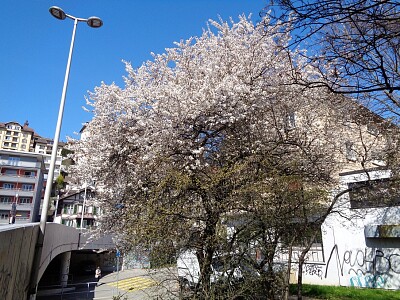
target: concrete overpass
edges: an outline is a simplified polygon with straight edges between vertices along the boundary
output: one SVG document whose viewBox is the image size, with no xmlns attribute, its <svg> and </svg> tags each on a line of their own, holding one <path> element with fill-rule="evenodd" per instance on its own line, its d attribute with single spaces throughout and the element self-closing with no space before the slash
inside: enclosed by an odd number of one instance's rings
<svg viewBox="0 0 400 300">
<path fill-rule="evenodd" d="M 39 230 L 39 223 L 29 223 L 18 225 L 8 225 L 0 226 L 0 299 L 5 300 L 19 300 L 28 299 L 31 283 L 33 263 Z M 69 262 L 71 251 L 86 249 L 91 249 L 95 250 L 102 249 L 116 249 L 110 237 L 88 242 L 88 236 L 81 234 L 79 229 L 55 223 L 47 223 L 45 235 L 36 285 L 37 285 L 49 264 L 58 255 L 64 253 L 63 262 L 63 268 L 67 271 L 61 273 L 68 274 Z M 69 280 L 67 274 L 65 278 L 60 278 L 61 282 Z"/>
</svg>

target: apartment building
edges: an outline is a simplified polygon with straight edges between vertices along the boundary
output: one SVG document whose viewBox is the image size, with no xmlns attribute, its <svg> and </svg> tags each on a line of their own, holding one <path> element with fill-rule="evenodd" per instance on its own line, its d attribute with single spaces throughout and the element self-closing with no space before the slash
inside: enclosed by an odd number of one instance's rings
<svg viewBox="0 0 400 300">
<path fill-rule="evenodd" d="M 14 222 L 18 224 L 38 221 L 39 215 L 40 202 L 43 192 L 43 188 L 45 168 L 42 155 L 34 153 L 14 150 L 4 150 L 0 149 L 0 224 L 6 224 L 10 223 L 10 218 L 15 217 Z"/>
<path fill-rule="evenodd" d="M 27 120 L 23 125 L 14 121 L 4 123 L 0 123 L 0 149 L 9 150 L 38 153 L 43 155 L 46 169 L 48 170 L 50 165 L 52 151 L 54 143 L 52 139 L 42 137 L 35 132 L 34 129 L 30 128 Z M 59 141 L 54 173 L 54 178 L 57 178 L 62 170 L 62 150 L 65 145 L 65 142 L 60 142 Z M 47 175 L 45 173 L 45 180 Z"/>
<path fill-rule="evenodd" d="M 34 130 L 28 126 L 28 121 L 23 126 L 17 122 L 9 122 L 7 123 L 0 123 L 0 149 L 13 150 L 29 152 L 33 152 L 33 144 L 34 140 L 33 138 L 34 134 Z"/>
<path fill-rule="evenodd" d="M 77 228 L 84 228 L 89 229 L 97 226 L 97 219 L 101 212 L 100 208 L 96 206 L 93 200 L 95 193 L 93 186 L 88 186 L 78 189 L 73 189 L 69 190 L 58 199 L 55 205 L 56 211 L 54 222 Z"/>
<path fill-rule="evenodd" d="M 43 155 L 44 161 L 45 166 L 47 170 L 50 168 L 51 154 L 53 149 L 54 143 L 52 139 L 46 138 L 41 137 L 37 135 L 34 135 L 34 141 L 33 152 L 38 153 Z M 58 145 L 57 153 L 54 172 L 54 178 L 58 177 L 61 171 L 65 171 L 62 167 L 62 151 L 65 144 L 64 142 L 59 142 Z M 47 176 L 45 176 L 45 179 L 47 179 Z"/>
</svg>

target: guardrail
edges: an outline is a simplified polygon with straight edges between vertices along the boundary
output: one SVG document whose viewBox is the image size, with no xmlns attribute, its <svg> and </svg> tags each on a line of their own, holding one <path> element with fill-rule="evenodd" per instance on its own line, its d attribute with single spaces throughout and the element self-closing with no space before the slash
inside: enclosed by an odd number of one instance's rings
<svg viewBox="0 0 400 300">
<path fill-rule="evenodd" d="M 94 299 L 113 299 L 114 296 L 121 295 L 121 292 L 115 287 L 109 286 L 105 286 L 105 284 L 94 281 L 92 282 L 86 282 L 70 284 L 69 283 L 67 287 L 63 287 L 59 285 L 47 286 L 40 287 L 37 294 L 36 299 L 39 300 L 57 300 Z M 95 289 L 99 286 L 101 287 L 101 291 Z M 102 296 L 98 296 L 99 293 Z"/>
<path fill-rule="evenodd" d="M 0 177 L 3 176 L 11 177 L 22 178 L 29 178 L 33 179 L 38 177 L 35 175 L 22 175 L 14 174 L 0 173 Z"/>
<path fill-rule="evenodd" d="M 15 191 L 31 192 L 34 192 L 35 189 L 34 188 L 30 189 L 16 188 L 10 188 L 4 187 L 0 187 L 0 190 Z"/>
</svg>

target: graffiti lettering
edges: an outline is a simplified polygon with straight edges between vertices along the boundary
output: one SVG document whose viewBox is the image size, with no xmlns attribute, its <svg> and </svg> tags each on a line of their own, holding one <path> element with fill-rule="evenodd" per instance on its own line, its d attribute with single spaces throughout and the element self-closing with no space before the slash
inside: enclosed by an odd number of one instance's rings
<svg viewBox="0 0 400 300">
<path fill-rule="evenodd" d="M 317 276 L 322 279 L 323 273 L 322 267 L 321 265 L 313 264 L 305 264 L 304 267 L 303 271 L 306 275 Z"/>
<path fill-rule="evenodd" d="M 350 279 L 350 285 L 353 287 L 358 287 L 377 288 L 381 288 L 385 287 L 385 279 L 381 276 L 383 275 L 369 275 L 363 276 L 365 275 L 361 275 L 359 276 L 355 276 L 351 278 Z"/>
<path fill-rule="evenodd" d="M 341 275 L 343 276 L 345 266 L 349 266 L 348 273 L 353 272 L 358 276 L 359 272 L 362 272 L 364 274 L 368 273 L 372 275 L 378 275 L 387 274 L 391 272 L 398 274 L 400 274 L 400 255 L 395 253 L 386 254 L 381 250 L 374 250 L 366 248 L 365 250 L 356 249 L 358 250 L 348 250 L 344 252 L 342 259 L 340 259 L 337 244 L 332 249 L 329 256 L 326 266 L 325 274 L 325 278 L 327 277 L 328 269 L 332 258 L 335 256 L 338 264 Z"/>
<path fill-rule="evenodd" d="M 354 273 L 354 276 L 350 278 L 350 285 L 357 287 L 384 288 L 390 287 L 391 283 L 386 280 L 386 278 L 392 278 L 396 274 L 400 274 L 400 254 L 396 253 L 392 250 L 380 250 L 367 248 L 363 250 L 358 249 L 354 250 L 348 250 L 344 252 L 342 258 L 340 257 L 337 245 L 335 245 L 331 251 L 326 265 L 325 278 L 327 278 L 328 271 L 332 258 L 336 257 L 339 272 L 342 277 L 345 273 L 350 274 Z"/>
</svg>

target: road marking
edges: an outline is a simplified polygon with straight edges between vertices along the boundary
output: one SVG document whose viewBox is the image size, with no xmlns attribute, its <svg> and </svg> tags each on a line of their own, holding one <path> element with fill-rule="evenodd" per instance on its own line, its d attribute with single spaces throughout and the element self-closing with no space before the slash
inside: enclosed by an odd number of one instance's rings
<svg viewBox="0 0 400 300">
<path fill-rule="evenodd" d="M 135 278 L 130 278 L 118 281 L 107 283 L 106 284 L 113 287 L 117 287 L 118 285 L 118 289 L 128 292 L 131 292 L 148 288 L 157 285 L 157 282 L 154 280 L 149 278 L 139 277 L 133 277 Z"/>
</svg>

